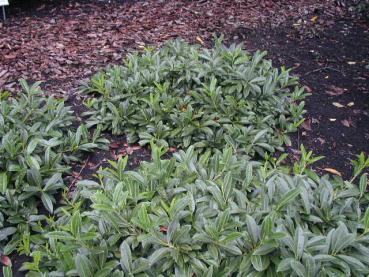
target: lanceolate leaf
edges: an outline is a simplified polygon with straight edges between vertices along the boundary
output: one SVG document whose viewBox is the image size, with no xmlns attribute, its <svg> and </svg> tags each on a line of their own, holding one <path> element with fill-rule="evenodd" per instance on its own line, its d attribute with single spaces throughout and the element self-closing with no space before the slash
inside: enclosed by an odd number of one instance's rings
<svg viewBox="0 0 369 277">
<path fill-rule="evenodd" d="M 143 275 L 170 275 L 176 273 L 191 277 L 194 273 L 199 276 L 206 276 L 208 272 L 222 276 L 242 274 L 258 274 L 262 276 L 275 276 L 277 271 L 283 276 L 316 276 L 326 271 L 355 276 L 367 273 L 369 249 L 369 238 L 366 227 L 367 212 L 363 212 L 367 207 L 367 199 L 356 194 L 350 194 L 343 197 L 337 197 L 349 189 L 352 183 L 324 177 L 311 179 L 303 174 L 289 175 L 273 165 L 253 163 L 251 181 L 245 188 L 245 171 L 248 167 L 243 157 L 229 155 L 228 149 L 218 153 L 202 156 L 197 154 L 194 148 L 176 153 L 176 160 L 160 159 L 162 149 L 152 144 L 155 161 L 143 163 L 137 171 L 142 180 L 121 172 L 120 161 L 111 163 L 111 167 L 99 170 L 98 183 L 82 182 L 75 192 L 79 197 L 73 203 L 55 211 L 56 222 L 52 227 L 54 231 L 45 233 L 45 239 L 36 237 L 46 250 L 37 266 L 45 273 L 53 271 L 69 274 L 100 276 Z M 35 258 L 31 266 L 37 265 L 37 251 L 33 251 Z M 8 230 L 8 236 L 17 230 Z M 74 264 L 78 257 L 79 264 Z"/>
<path fill-rule="evenodd" d="M 106 140 L 101 138 L 99 128 L 90 133 L 83 124 L 78 129 L 71 124 L 76 120 L 70 107 L 65 106 L 64 101 L 45 95 L 40 89 L 39 82 L 29 86 L 25 80 L 20 80 L 23 91 L 16 92 L 15 97 L 0 98 L 0 229 L 9 230 L 16 227 L 16 231 L 0 240 L 0 249 L 9 253 L 19 248 L 20 252 L 28 253 L 33 246 L 41 242 L 37 235 L 50 231 L 46 223 L 53 225 L 56 217 L 50 218 L 49 214 L 54 212 L 54 197 L 57 193 L 60 200 L 64 186 L 63 180 L 71 162 L 75 163 L 81 160 L 82 152 L 104 147 Z M 37 239 L 32 238 L 32 243 L 23 237 L 32 229 Z M 33 266 L 37 268 L 38 260 Z"/>
<path fill-rule="evenodd" d="M 8 179 L 7 174 L 6 172 L 2 172 L 1 174 L 0 172 L 0 193 L 5 193 L 6 190 L 8 185 Z"/>
<path fill-rule="evenodd" d="M 51 213 L 53 213 L 53 205 L 51 197 L 46 193 L 44 192 L 42 192 L 41 197 L 42 202 L 45 208 Z"/>
<path fill-rule="evenodd" d="M 75 258 L 75 265 L 79 276 L 82 277 L 89 277 L 93 276 L 92 264 L 86 256 L 81 254 L 77 254 L 77 255 Z"/>
<path fill-rule="evenodd" d="M 169 248 L 163 247 L 164 248 L 160 248 L 155 251 L 150 255 L 149 260 L 150 264 L 153 265 L 166 256 L 170 255 L 170 251 L 171 252 Z"/>
<path fill-rule="evenodd" d="M 298 188 L 296 188 L 288 192 L 284 195 L 283 196 L 278 202 L 277 207 L 276 205 L 276 210 L 278 211 L 282 209 L 287 205 L 293 201 L 294 201 L 296 197 L 300 194 L 300 189 Z"/>
<path fill-rule="evenodd" d="M 132 257 L 131 250 L 127 242 L 125 241 L 121 244 L 120 249 L 120 251 L 121 259 L 120 259 L 123 270 L 127 272 L 131 272 L 132 270 Z"/>
</svg>

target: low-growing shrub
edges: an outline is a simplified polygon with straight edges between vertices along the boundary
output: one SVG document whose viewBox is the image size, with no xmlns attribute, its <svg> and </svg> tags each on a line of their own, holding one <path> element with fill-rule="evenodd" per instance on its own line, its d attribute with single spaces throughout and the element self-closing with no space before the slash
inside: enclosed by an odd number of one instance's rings
<svg viewBox="0 0 369 277">
<path fill-rule="evenodd" d="M 64 101 L 42 95 L 38 82 L 30 87 L 24 80 L 20 80 L 23 90 L 15 98 L 3 92 L 0 103 L 0 235 L 0 253 L 10 254 L 19 244 L 23 235 L 30 233 L 29 227 L 36 227 L 39 221 L 46 219 L 46 213 L 53 213 L 55 202 L 55 195 L 64 189 L 62 174 L 69 170 L 68 164 L 73 161 L 78 161 L 83 151 L 91 151 L 106 144 L 106 140 L 100 137 L 98 129 L 92 136 L 85 126 L 74 128 L 72 124 L 75 118 L 70 107 L 65 106 Z M 41 202 L 44 207 L 39 207 Z M 40 211 L 44 210 L 40 215 Z"/>
<path fill-rule="evenodd" d="M 142 54 L 132 54 L 127 58 L 122 66 L 113 66 L 93 76 L 90 81 L 83 86 L 82 90 L 98 98 L 88 98 L 84 104 L 92 110 L 85 113 L 87 117 L 87 126 L 101 125 L 105 129 L 111 130 L 115 134 L 127 134 L 130 143 L 138 141 L 142 146 L 152 141 L 159 145 L 172 146 L 186 148 L 190 145 L 202 149 L 222 149 L 226 143 L 231 144 L 235 151 L 255 156 L 255 152 L 263 156 L 265 152 L 272 152 L 285 142 L 290 143 L 286 133 L 294 131 L 301 122 L 304 111 L 304 102 L 297 102 L 305 98 L 304 88 L 299 88 L 297 78 L 290 76 L 290 70 L 273 68 L 271 61 L 265 59 L 266 52 L 257 52 L 252 56 L 239 46 L 224 47 L 218 39 L 213 49 L 207 49 L 190 45 L 182 41 L 178 40 L 170 42 L 159 50 L 148 49 Z"/>
<path fill-rule="evenodd" d="M 221 152 L 216 150 L 213 156 L 209 151 L 199 157 L 191 146 L 186 152 L 178 151 L 170 161 L 159 158 L 164 152 L 161 148 L 153 147 L 152 162 L 145 162 L 136 172 L 124 171 L 127 159 L 111 162 L 112 167 L 98 172 L 96 181 L 86 180 L 80 182 L 74 200 L 56 212 L 60 218 L 51 224 L 52 231 L 45 234 L 49 241 L 37 246 L 32 254 L 35 261 L 24 264 L 23 270 L 30 270 L 29 276 L 210 276 L 366 276 L 369 272 L 369 220 L 368 197 L 366 193 L 367 177 L 362 174 L 359 187 L 338 177 L 331 179 L 327 176 L 310 178 L 303 174 L 291 174 L 277 162 L 253 162 L 244 157 L 232 155 L 230 147 Z M 298 173 L 306 162 L 293 168 Z M 85 211 L 83 202 L 88 204 Z"/>
<path fill-rule="evenodd" d="M 367 20 L 369 20 L 369 0 L 337 0 L 335 1 L 339 3 L 338 4 L 348 7 L 351 11 L 358 13 L 361 17 Z"/>
</svg>

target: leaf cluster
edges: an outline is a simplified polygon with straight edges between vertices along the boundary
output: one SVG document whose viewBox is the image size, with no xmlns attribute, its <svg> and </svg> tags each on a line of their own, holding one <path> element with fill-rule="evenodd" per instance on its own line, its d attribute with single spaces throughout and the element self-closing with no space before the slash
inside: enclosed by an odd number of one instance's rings
<svg viewBox="0 0 369 277">
<path fill-rule="evenodd" d="M 290 75 L 290 70 L 273 68 L 271 61 L 265 59 L 266 53 L 259 51 L 252 55 L 242 49 L 241 45 L 224 46 L 219 38 L 211 50 L 188 44 L 181 40 L 171 41 L 159 50 L 148 49 L 142 54 L 130 54 L 122 66 L 112 66 L 94 75 L 91 80 L 83 85 L 82 91 L 93 96 L 84 102 L 90 110 L 84 114 L 87 118 L 87 127 L 99 125 L 104 129 L 111 130 L 113 134 L 126 134 L 131 143 L 138 141 L 142 146 L 152 141 L 158 145 L 173 146 L 185 149 L 191 145 L 198 149 L 222 149 L 226 143 L 232 145 L 234 152 L 247 154 L 253 156 L 257 154 L 264 156 L 265 152 L 272 152 L 284 143 L 290 143 L 287 133 L 296 130 L 297 126 L 302 123 L 302 116 L 305 112 L 303 99 L 306 95 L 303 88 L 299 87 L 297 78 Z"/>
<path fill-rule="evenodd" d="M 282 171 L 268 163 L 262 164 L 240 156 L 233 156 L 231 147 L 213 154 L 208 151 L 200 156 L 191 146 L 186 152 L 180 150 L 171 160 L 161 160 L 164 149 L 152 146 L 152 162 L 144 162 L 138 171 L 125 171 L 127 158 L 111 163 L 112 167 L 100 170 L 94 180 L 84 180 L 79 183 L 73 202 L 58 210 L 58 219 L 45 236 L 47 241 L 33 252 L 34 262 L 24 264 L 24 270 L 31 270 L 27 276 L 218 276 L 366 276 L 369 272 L 369 219 L 368 198 L 364 188 L 358 188 L 349 182 L 345 182 L 340 178 L 330 179 L 327 175 L 314 180 L 303 174 L 292 175 Z"/>
<path fill-rule="evenodd" d="M 45 219 L 47 213 L 52 213 L 56 202 L 55 195 L 64 189 L 62 174 L 69 170 L 68 164 L 78 161 L 83 151 L 91 151 L 99 147 L 104 147 L 106 141 L 100 137 L 100 130 L 96 131 L 91 135 L 85 125 L 76 128 L 72 125 L 75 119 L 70 107 L 65 106 L 64 101 L 43 95 L 38 82 L 30 86 L 23 80 L 19 80 L 23 90 L 15 97 L 5 96 L 0 102 L 0 234 L 0 252 L 8 254 L 14 250 L 20 243 L 20 234 L 30 232 L 29 227 L 37 228 L 39 221 Z"/>
</svg>

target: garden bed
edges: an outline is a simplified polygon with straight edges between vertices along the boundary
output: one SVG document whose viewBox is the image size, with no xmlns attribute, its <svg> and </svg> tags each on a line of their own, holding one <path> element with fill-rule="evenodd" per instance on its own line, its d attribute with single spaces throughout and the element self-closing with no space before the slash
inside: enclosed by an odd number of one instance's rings
<svg viewBox="0 0 369 277">
<path fill-rule="evenodd" d="M 300 158 L 299 144 L 303 143 L 306 148 L 326 157 L 314 165 L 320 174 L 328 172 L 350 177 L 352 171 L 350 161 L 361 152 L 369 153 L 369 50 L 368 25 L 363 21 L 350 19 L 338 8 L 332 4 L 320 4 L 316 1 L 282 1 L 278 4 L 263 3 L 264 7 L 246 3 L 239 6 L 231 4 L 224 9 L 219 1 L 149 1 L 125 3 L 118 1 L 108 4 L 91 1 L 73 2 L 58 1 L 58 3 L 32 6 L 32 10 L 22 11 L 11 10 L 10 20 L 1 26 L 0 49 L 4 54 L 0 58 L 0 87 L 13 92 L 17 91 L 16 79 L 23 76 L 32 81 L 44 80 L 43 87 L 46 93 L 65 98 L 79 116 L 86 110 L 84 103 L 86 96 L 78 93 L 79 82 L 109 64 L 119 64 L 123 57 L 134 50 L 141 50 L 149 45 L 160 46 L 168 39 L 181 37 L 190 42 L 212 47 L 212 32 L 225 34 L 225 43 L 242 42 L 248 51 L 267 50 L 275 66 L 285 65 L 301 78 L 301 82 L 311 94 L 306 100 L 307 115 L 305 122 L 296 134 L 292 136 L 292 145 L 286 147 L 292 163 Z M 73 167 L 72 175 L 66 178 L 66 182 L 73 187 L 79 180 L 90 177 L 101 166 L 108 166 L 108 160 L 115 160 L 120 156 L 129 156 L 128 168 L 132 169 L 151 158 L 149 149 L 135 144 L 130 146 L 123 136 L 106 135 L 111 142 L 109 151 L 98 150 Z M 19 268 L 24 259 L 13 257 L 14 270 Z M 231 14 L 235 17 L 227 21 Z M 177 151 L 172 147 L 171 152 Z"/>
</svg>

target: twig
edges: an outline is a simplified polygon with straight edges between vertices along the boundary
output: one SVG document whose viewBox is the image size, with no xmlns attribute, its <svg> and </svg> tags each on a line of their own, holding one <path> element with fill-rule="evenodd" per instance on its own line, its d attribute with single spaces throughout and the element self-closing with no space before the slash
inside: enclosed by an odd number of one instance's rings
<svg viewBox="0 0 369 277">
<path fill-rule="evenodd" d="M 310 71 L 303 75 L 304 76 L 310 75 L 311 74 L 317 72 L 323 71 L 328 69 L 334 71 L 341 73 L 344 77 L 346 75 L 341 71 L 332 67 L 328 66 L 327 66 L 325 67 L 324 67 Z"/>
<path fill-rule="evenodd" d="M 82 172 L 86 167 L 89 161 L 90 157 L 87 157 L 87 158 L 84 164 L 81 168 L 79 172 L 74 178 L 69 187 L 69 191 L 70 190 L 74 187 L 76 183 L 79 179 L 81 176 Z"/>
</svg>

